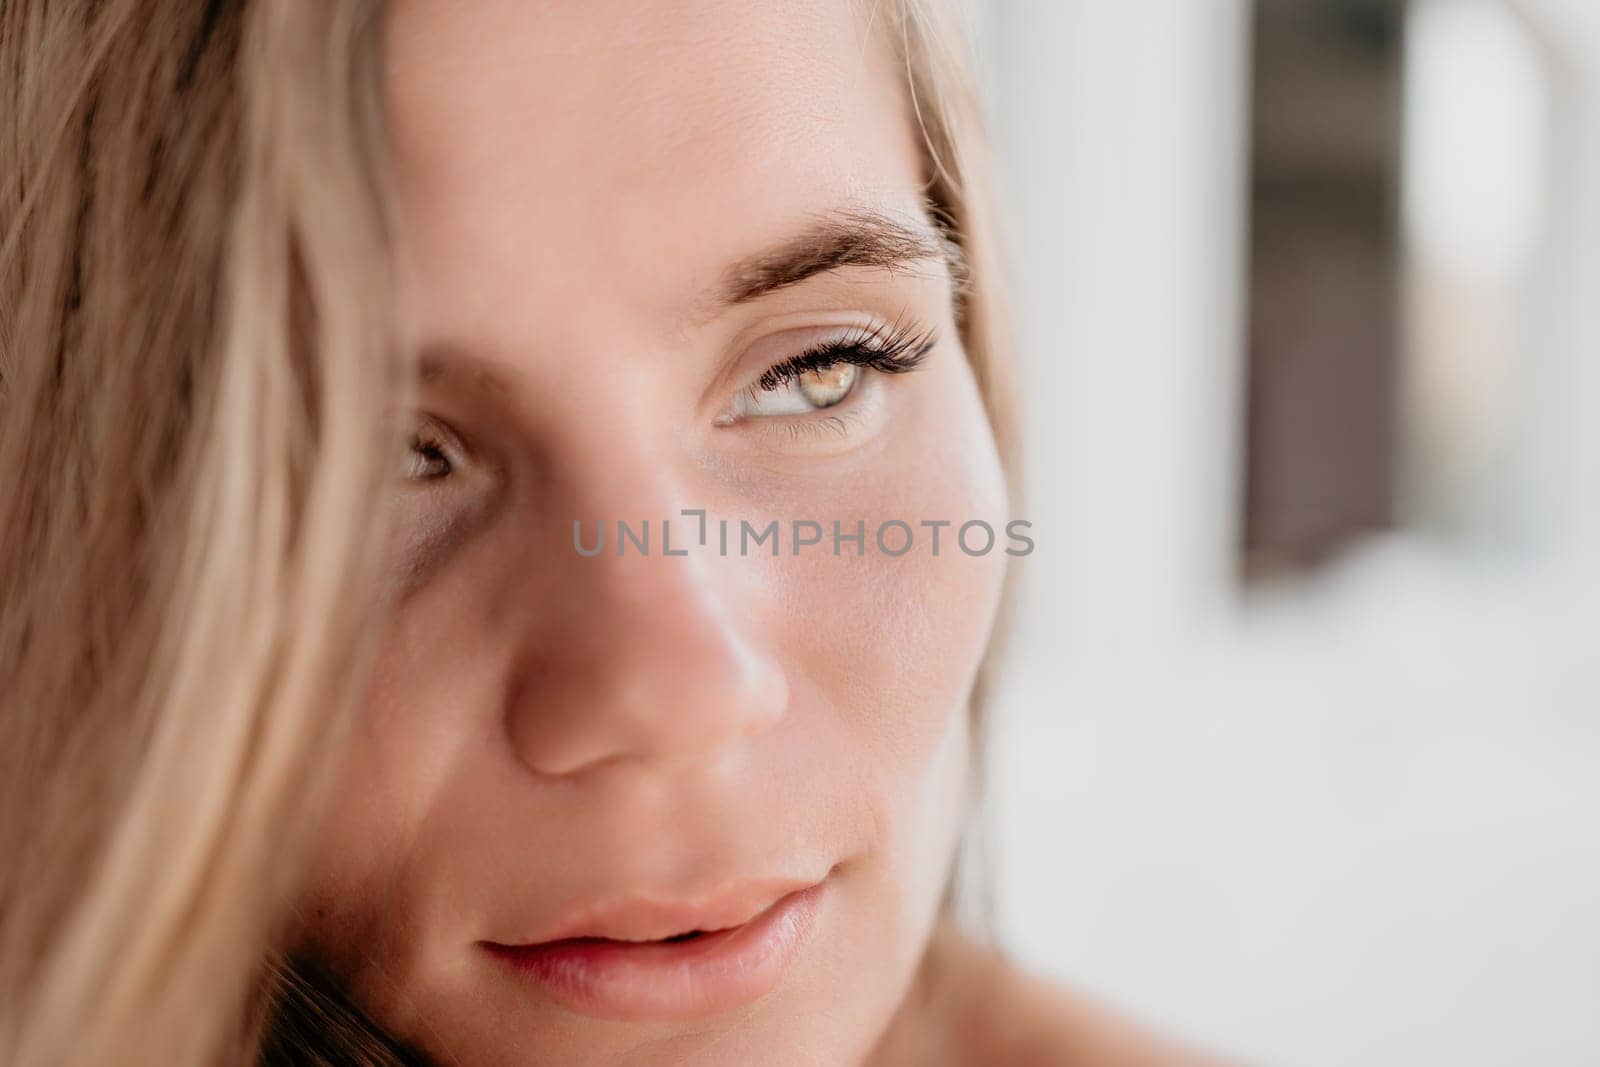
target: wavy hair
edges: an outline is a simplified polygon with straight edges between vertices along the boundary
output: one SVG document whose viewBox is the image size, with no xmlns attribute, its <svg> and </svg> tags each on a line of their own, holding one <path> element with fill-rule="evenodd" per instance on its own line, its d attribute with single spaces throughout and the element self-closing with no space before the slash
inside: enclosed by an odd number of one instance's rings
<svg viewBox="0 0 1600 1067">
<path fill-rule="evenodd" d="M 290 901 L 313 815 L 341 733 L 358 703 L 381 612 L 375 563 L 384 533 L 373 520 L 393 439 L 384 414 L 405 399 L 414 371 L 390 338 L 385 162 L 380 74 L 382 19 L 377 0 L 5 0 L 0 14 L 0 334 L 0 990 L 0 1061 L 20 1064 L 421 1063 L 374 1027 L 328 983 L 275 956 L 291 927 Z M 933 0 L 895 0 L 873 14 L 895 28 L 927 150 L 930 198 L 967 261 L 962 333 L 1008 470 L 1016 471 L 1009 350 L 978 104 L 953 14 Z"/>
</svg>

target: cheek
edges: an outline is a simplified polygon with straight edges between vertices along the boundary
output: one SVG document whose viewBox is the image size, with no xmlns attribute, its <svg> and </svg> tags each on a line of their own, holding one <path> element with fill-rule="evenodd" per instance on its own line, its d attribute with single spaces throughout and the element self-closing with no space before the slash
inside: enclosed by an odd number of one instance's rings
<svg viewBox="0 0 1600 1067">
<path fill-rule="evenodd" d="M 460 648 L 440 647 L 439 635 L 458 622 L 447 599 L 423 595 L 398 613 L 384 639 L 364 705 L 352 726 L 324 806 L 300 900 L 302 951 L 310 951 L 340 974 L 355 980 L 365 1000 L 382 1003 L 360 980 L 376 958 L 390 984 L 402 984 L 412 972 L 424 970 L 435 930 L 423 929 L 438 872 L 451 870 L 461 849 L 434 825 L 460 791 L 464 768 L 482 768 L 495 742 L 491 694 L 497 681 L 492 664 L 485 658 L 462 655 Z"/>
<path fill-rule="evenodd" d="M 873 835 L 862 864 L 853 876 L 854 907 L 845 941 L 854 947 L 840 974 L 872 973 L 874 984 L 892 992 L 910 979 L 937 913 L 967 801 L 971 685 L 989 644 L 1006 567 L 1004 480 L 981 403 L 965 364 L 953 361 L 932 380 L 920 382 L 917 408 L 894 424 L 889 443 L 864 469 L 842 477 L 836 491 L 784 503 L 802 518 L 813 514 L 828 530 L 822 554 L 783 561 L 786 657 L 839 735 L 817 772 L 869 817 Z M 996 530 L 996 543 L 988 553 L 968 556 L 955 542 L 960 524 L 977 518 Z M 915 534 L 911 550 L 896 558 L 880 551 L 874 533 L 887 520 L 905 521 Z M 862 521 L 868 533 L 864 556 L 847 545 L 834 557 L 830 537 L 835 516 L 847 531 Z M 925 520 L 950 522 L 940 529 L 937 556 Z M 890 549 L 899 549 L 905 533 L 897 529 L 884 534 Z M 983 537 L 972 536 L 968 545 L 982 548 Z"/>
<path fill-rule="evenodd" d="M 907 827 L 951 806 L 941 794 L 959 791 L 968 698 L 994 623 L 1006 562 L 1004 478 L 971 373 L 958 354 L 922 371 L 915 405 L 902 404 L 882 446 L 860 470 L 848 471 L 827 489 L 810 488 L 783 503 L 797 517 L 818 519 L 825 530 L 822 544 L 782 563 L 783 641 L 795 667 L 852 737 L 849 757 L 861 779 L 876 785 L 879 823 Z M 957 530 L 969 520 L 980 520 L 996 533 L 989 550 L 972 556 L 958 547 Z M 833 520 L 848 534 L 864 526 L 867 542 L 860 556 L 853 543 L 841 543 L 834 555 Z M 988 537 L 977 527 L 969 531 L 968 548 L 983 549 Z M 883 526 L 897 520 L 910 528 L 910 551 L 894 556 L 907 542 L 906 528 Z M 936 529 L 924 523 L 948 522 Z"/>
</svg>

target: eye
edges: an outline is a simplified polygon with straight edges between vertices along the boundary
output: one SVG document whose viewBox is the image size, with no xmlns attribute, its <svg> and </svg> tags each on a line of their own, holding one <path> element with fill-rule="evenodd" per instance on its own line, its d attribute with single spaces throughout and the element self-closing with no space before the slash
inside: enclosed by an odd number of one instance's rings
<svg viewBox="0 0 1600 1067">
<path fill-rule="evenodd" d="M 743 417 L 801 415 L 835 406 L 849 397 L 862 376 L 862 367 L 853 363 L 839 362 L 824 367 L 799 371 L 769 389 L 758 387 L 749 391 L 739 413 Z"/>
<path fill-rule="evenodd" d="M 726 424 L 749 419 L 808 415 L 843 404 L 857 391 L 863 379 L 873 372 L 896 374 L 915 370 L 937 341 L 932 331 L 918 331 L 906 325 L 854 327 L 846 333 L 814 345 L 768 368 L 755 382 L 740 392 L 720 422 Z"/>
<path fill-rule="evenodd" d="M 402 474 L 404 480 L 414 482 L 426 482 L 442 480 L 454 474 L 461 467 L 462 448 L 455 435 L 435 419 L 421 416 L 409 436 Z"/>
</svg>

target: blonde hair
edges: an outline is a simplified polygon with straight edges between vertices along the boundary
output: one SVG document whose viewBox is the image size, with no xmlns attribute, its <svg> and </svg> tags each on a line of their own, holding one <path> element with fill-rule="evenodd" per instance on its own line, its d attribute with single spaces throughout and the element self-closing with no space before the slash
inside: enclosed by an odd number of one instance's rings
<svg viewBox="0 0 1600 1067">
<path fill-rule="evenodd" d="M 944 0 L 900 0 L 887 6 L 906 71 L 911 103 L 927 154 L 928 194 L 931 208 L 962 253 L 965 276 L 958 280 L 961 337 L 987 414 L 1006 479 L 1012 514 L 1023 514 L 1020 408 L 1006 252 L 983 111 L 969 42 L 955 5 Z M 946 889 L 941 922 L 963 921 L 971 931 L 988 937 L 993 908 L 983 820 L 986 723 L 1009 634 L 1018 571 L 1009 567 L 999 615 L 975 683 L 969 707 L 972 744 L 967 826 L 960 843 L 961 851 Z M 879 0 L 867 0 L 876 11 Z"/>
<path fill-rule="evenodd" d="M 258 1058 L 270 999 L 285 995 L 271 954 L 286 928 L 298 857 L 339 733 L 356 704 L 378 617 L 376 508 L 390 436 L 384 413 L 403 400 L 412 371 L 389 343 L 377 3 L 11 0 L 0 8 L 0 71 L 10 103 L 0 126 L 0 506 L 0 950 L 0 1063 L 161 1063 L 181 1066 Z M 910 83 L 929 151 L 930 195 L 968 259 L 963 335 L 1004 456 L 1014 460 L 1012 394 L 980 119 L 952 15 L 928 0 L 886 5 L 901 32 Z M 399 1062 L 357 1026 L 343 1049 L 356 1062 Z M 300 996 L 301 1018 L 332 1032 L 343 1009 Z"/>
</svg>

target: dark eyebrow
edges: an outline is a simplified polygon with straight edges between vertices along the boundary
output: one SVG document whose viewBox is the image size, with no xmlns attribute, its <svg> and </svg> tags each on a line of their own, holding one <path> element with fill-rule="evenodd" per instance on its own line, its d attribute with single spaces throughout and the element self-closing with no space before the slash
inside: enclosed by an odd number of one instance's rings
<svg viewBox="0 0 1600 1067">
<path fill-rule="evenodd" d="M 417 385 L 443 385 L 463 388 L 486 395 L 512 393 L 511 380 L 501 365 L 484 359 L 457 346 L 445 343 L 429 343 L 418 352 L 415 372 Z"/>
<path fill-rule="evenodd" d="M 730 305 L 745 303 L 827 272 L 848 267 L 900 268 L 932 260 L 943 260 L 958 291 L 965 280 L 965 266 L 959 245 L 925 213 L 916 221 L 867 209 L 852 209 L 829 213 L 783 244 L 735 263 L 725 274 L 719 293 L 719 304 Z"/>
<path fill-rule="evenodd" d="M 852 267 L 904 269 L 932 261 L 942 261 L 949 274 L 959 319 L 968 277 L 964 253 L 937 209 L 927 204 L 914 218 L 863 208 L 840 209 L 818 216 L 811 225 L 777 246 L 734 263 L 724 273 L 715 293 L 716 308 L 745 303 L 827 272 Z M 511 393 L 511 380 L 504 365 L 481 358 L 452 344 L 432 343 L 420 349 L 416 377 L 420 384 L 461 385 L 483 394 Z"/>
</svg>

